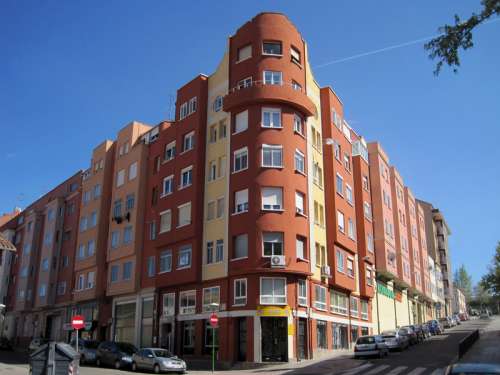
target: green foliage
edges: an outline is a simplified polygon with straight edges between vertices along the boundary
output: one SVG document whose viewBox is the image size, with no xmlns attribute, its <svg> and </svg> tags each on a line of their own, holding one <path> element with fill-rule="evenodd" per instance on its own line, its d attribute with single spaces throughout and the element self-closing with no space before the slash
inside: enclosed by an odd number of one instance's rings
<svg viewBox="0 0 500 375">
<path fill-rule="evenodd" d="M 489 272 L 485 275 L 483 277 L 480 283 L 482 287 L 486 290 L 493 296 L 500 299 L 500 240 L 497 244 L 495 254 L 489 268 Z"/>
<path fill-rule="evenodd" d="M 454 273 L 454 286 L 462 291 L 465 297 L 467 303 L 469 303 L 472 297 L 472 278 L 468 273 L 464 265 L 460 265 L 462 266 Z"/>
<path fill-rule="evenodd" d="M 444 63 L 453 68 L 455 74 L 460 65 L 459 48 L 466 50 L 473 47 L 472 34 L 473 29 L 491 17 L 496 15 L 500 15 L 500 0 L 481 0 L 482 9 L 479 14 L 474 13 L 466 20 L 462 22 L 458 15 L 454 15 L 455 25 L 445 25 L 439 28 L 441 35 L 433 39 L 429 42 L 425 44 L 424 48 L 429 52 L 429 58 L 438 60 L 434 73 L 435 75 L 439 74 Z"/>
</svg>

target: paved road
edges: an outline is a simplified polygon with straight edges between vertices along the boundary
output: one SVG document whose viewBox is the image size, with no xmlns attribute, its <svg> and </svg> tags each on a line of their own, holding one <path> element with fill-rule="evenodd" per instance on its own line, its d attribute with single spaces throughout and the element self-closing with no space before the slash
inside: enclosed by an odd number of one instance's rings
<svg viewBox="0 0 500 375">
<path fill-rule="evenodd" d="M 339 355 L 321 360 L 306 361 L 300 364 L 288 363 L 283 365 L 245 371 L 232 371 L 216 372 L 225 375 L 259 375 L 263 374 L 288 375 L 430 375 L 437 375 L 442 374 L 443 369 L 453 360 L 457 353 L 458 342 L 474 329 L 484 329 L 490 322 L 496 326 L 500 321 L 497 316 L 494 320 L 489 321 L 479 320 L 466 322 L 459 326 L 446 330 L 446 333 L 440 336 L 435 336 L 429 339 L 424 343 L 414 346 L 401 353 L 392 353 L 384 359 L 375 359 L 367 361 L 353 359 L 351 355 Z M 0 352 L 0 375 L 26 375 L 28 371 L 27 360 L 26 356 L 19 353 L 5 352 Z M 122 375 L 131 374 L 130 372 L 89 366 L 80 368 L 80 375 Z M 198 375 L 207 375 L 212 373 L 207 371 L 189 371 L 189 374 Z"/>
</svg>

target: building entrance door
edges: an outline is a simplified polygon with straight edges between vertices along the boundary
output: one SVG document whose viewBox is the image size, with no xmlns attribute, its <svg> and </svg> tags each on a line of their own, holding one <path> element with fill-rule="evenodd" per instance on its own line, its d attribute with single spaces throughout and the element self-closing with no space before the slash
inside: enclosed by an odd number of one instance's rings
<svg viewBox="0 0 500 375">
<path fill-rule="evenodd" d="M 307 347 L 307 324 L 306 319 L 300 318 L 298 321 L 298 325 L 297 329 L 298 335 L 298 358 L 301 359 L 306 359 Z"/>
<path fill-rule="evenodd" d="M 288 358 L 287 350 L 288 348 L 287 322 L 287 318 L 275 317 L 262 317 L 261 320 L 262 355 L 262 361 L 267 362 L 286 362 Z"/>
<path fill-rule="evenodd" d="M 173 338 L 173 324 L 170 322 L 166 323 L 162 323 L 161 339 L 161 347 L 168 350 L 172 353 L 174 352 Z"/>
<path fill-rule="evenodd" d="M 243 317 L 238 319 L 237 330 L 237 341 L 238 345 L 237 360 L 240 361 L 246 361 L 247 347 L 247 317 Z"/>
</svg>

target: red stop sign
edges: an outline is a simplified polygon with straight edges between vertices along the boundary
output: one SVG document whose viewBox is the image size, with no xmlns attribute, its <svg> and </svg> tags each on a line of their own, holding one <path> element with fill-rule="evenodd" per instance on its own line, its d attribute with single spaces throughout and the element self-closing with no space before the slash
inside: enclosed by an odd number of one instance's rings
<svg viewBox="0 0 500 375">
<path fill-rule="evenodd" d="M 77 315 L 72 317 L 72 321 L 71 322 L 72 326 L 76 331 L 85 327 L 85 321 L 84 317 L 80 315 Z"/>
<path fill-rule="evenodd" d="M 210 317 L 210 323 L 212 327 L 216 327 L 218 323 L 218 318 L 216 314 L 214 313 L 212 313 Z"/>
</svg>

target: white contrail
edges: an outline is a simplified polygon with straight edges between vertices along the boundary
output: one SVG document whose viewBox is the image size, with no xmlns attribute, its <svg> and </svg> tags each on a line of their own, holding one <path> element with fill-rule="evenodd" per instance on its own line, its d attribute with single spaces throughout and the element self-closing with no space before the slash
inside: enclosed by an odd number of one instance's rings
<svg viewBox="0 0 500 375">
<path fill-rule="evenodd" d="M 322 68 L 330 65 L 343 62 L 352 60 L 363 57 L 372 55 L 407 46 L 427 41 L 443 35 L 443 33 L 439 34 L 436 34 L 432 36 L 425 37 L 417 39 L 386 47 L 379 49 L 357 54 L 347 57 L 334 60 L 314 66 L 313 68 L 316 69 Z M 486 24 L 495 22 L 500 21 L 500 17 L 495 19 L 484 22 Z"/>
</svg>

